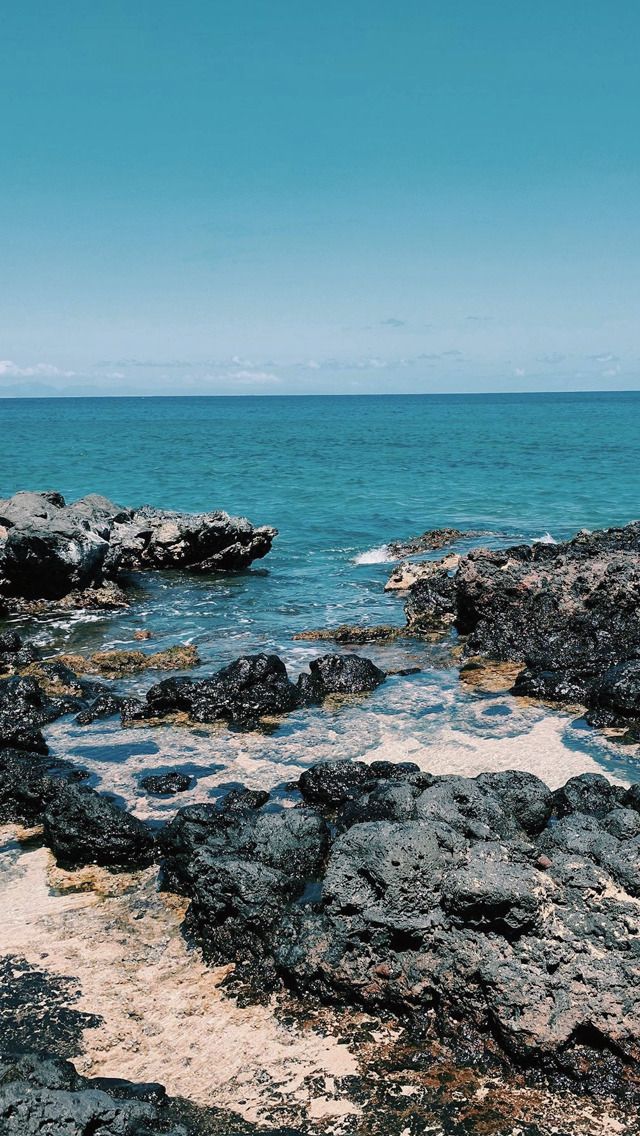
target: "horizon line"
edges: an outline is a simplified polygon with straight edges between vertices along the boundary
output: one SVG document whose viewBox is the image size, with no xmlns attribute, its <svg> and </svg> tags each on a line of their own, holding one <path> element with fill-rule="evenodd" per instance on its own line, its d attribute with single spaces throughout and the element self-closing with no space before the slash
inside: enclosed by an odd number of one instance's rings
<svg viewBox="0 0 640 1136">
<path fill-rule="evenodd" d="M 428 398 L 487 397 L 528 397 L 549 396 L 560 397 L 576 395 L 629 395 L 640 394 L 640 388 L 630 388 L 600 389 L 582 388 L 571 390 L 513 390 L 459 391 L 351 392 L 237 392 L 182 393 L 170 394 L 165 393 L 109 394 L 66 394 L 0 395 L 0 402 L 71 401 L 85 401 L 117 399 L 213 399 L 217 398 L 232 399 L 338 398 L 354 399 L 365 398 Z"/>
</svg>

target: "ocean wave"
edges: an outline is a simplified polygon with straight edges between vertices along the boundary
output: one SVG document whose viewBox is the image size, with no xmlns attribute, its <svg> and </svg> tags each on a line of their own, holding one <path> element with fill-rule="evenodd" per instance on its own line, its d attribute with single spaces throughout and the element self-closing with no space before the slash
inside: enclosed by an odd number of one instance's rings
<svg viewBox="0 0 640 1136">
<path fill-rule="evenodd" d="M 388 545 L 384 544 L 358 554 L 353 559 L 353 563 L 364 565 L 386 563 L 390 563 L 394 562 L 396 558 L 391 555 Z"/>
<path fill-rule="evenodd" d="M 533 543 L 550 544 L 556 544 L 557 542 L 553 536 L 547 531 L 540 537 L 534 538 Z"/>
</svg>

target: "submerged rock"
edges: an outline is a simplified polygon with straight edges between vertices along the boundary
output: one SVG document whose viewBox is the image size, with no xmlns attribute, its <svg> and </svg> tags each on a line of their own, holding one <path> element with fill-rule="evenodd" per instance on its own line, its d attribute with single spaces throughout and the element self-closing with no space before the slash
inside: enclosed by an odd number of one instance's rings
<svg viewBox="0 0 640 1136">
<path fill-rule="evenodd" d="M 146 670 L 188 670 L 201 664 L 196 647 L 188 644 L 179 644 L 151 654 L 138 650 L 121 650 L 113 649 L 95 652 L 89 656 L 74 654 L 61 654 L 57 659 L 80 674 L 98 674 L 108 678 L 118 678 L 141 673 Z"/>
<path fill-rule="evenodd" d="M 241 570 L 268 553 L 277 530 L 269 527 L 255 527 L 243 518 L 234 518 L 223 512 L 192 514 L 164 511 L 146 506 L 136 510 L 123 508 L 98 495 L 90 495 L 67 506 L 61 494 L 21 492 L 0 503 L 0 601 L 6 609 L 21 610 L 22 602 L 57 601 L 73 596 L 79 607 L 125 573 L 150 569 L 177 568 L 198 573 Z M 108 595 L 95 600 L 97 606 L 109 602 Z"/>
<path fill-rule="evenodd" d="M 186 924 L 212 962 L 235 961 L 237 976 L 264 988 L 279 976 L 304 995 L 403 1011 L 426 1029 L 463 1049 L 492 1052 L 498 1042 L 506 1060 L 565 1076 L 574 1074 L 640 1097 L 640 906 L 640 794 L 615 787 L 601 777 L 574 778 L 555 794 L 531 774 L 513 771 L 470 778 L 426 775 L 411 764 L 326 762 L 305 771 L 299 783 L 307 807 L 265 811 L 256 801 L 237 814 L 206 805 L 181 810 L 162 835 L 167 883 L 192 898 Z"/>
<path fill-rule="evenodd" d="M 431 529 L 418 536 L 402 541 L 394 541 L 387 545 L 390 557 L 400 559 L 425 552 L 443 549 L 459 540 L 471 535 L 455 528 Z"/>
<path fill-rule="evenodd" d="M 361 626 L 347 625 L 341 625 L 335 628 L 309 630 L 296 633 L 292 636 L 292 640 L 313 641 L 330 641 L 342 644 L 363 644 L 393 641 L 404 633 L 404 628 L 386 625 Z"/>
<path fill-rule="evenodd" d="M 172 796 L 188 790 L 192 786 L 193 778 L 178 771 L 168 771 L 167 773 L 156 775 L 150 775 L 142 778 L 139 783 L 141 787 L 147 792 L 153 795 L 168 795 Z"/>
</svg>

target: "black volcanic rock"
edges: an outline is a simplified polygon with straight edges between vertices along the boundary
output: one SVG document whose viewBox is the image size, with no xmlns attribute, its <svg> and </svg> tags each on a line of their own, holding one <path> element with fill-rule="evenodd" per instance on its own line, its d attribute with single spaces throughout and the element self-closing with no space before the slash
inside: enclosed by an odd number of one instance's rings
<svg viewBox="0 0 640 1136">
<path fill-rule="evenodd" d="M 370 691 L 385 680 L 385 673 L 367 659 L 356 655 L 326 655 L 310 662 L 310 671 L 300 675 L 296 685 L 290 680 L 284 662 L 276 655 L 262 653 L 240 657 L 208 678 L 193 680 L 188 677 L 177 677 L 164 680 L 148 689 L 145 702 L 126 699 L 122 706 L 122 721 L 147 720 L 184 712 L 192 722 L 208 723 L 222 720 L 239 729 L 255 729 L 264 717 L 280 717 L 300 706 L 320 703 L 330 694 L 348 695 Z"/>
<path fill-rule="evenodd" d="M 53 770 L 54 762 L 41 752 L 28 752 L 22 749 L 0 748 L 0 823 L 14 822 L 32 825 L 41 823 L 44 811 L 48 804 L 60 789 L 60 779 Z"/>
<path fill-rule="evenodd" d="M 243 518 L 234 518 L 223 512 L 187 514 L 145 507 L 135 510 L 123 508 L 98 495 L 90 495 L 67 506 L 60 494 L 21 492 L 0 503 L 0 601 L 7 610 L 13 600 L 58 600 L 78 592 L 78 602 L 84 602 L 81 594 L 97 588 L 127 572 L 176 567 L 195 573 L 242 570 L 269 552 L 277 530 L 269 527 L 255 527 Z"/>
<path fill-rule="evenodd" d="M 192 898 L 186 925 L 212 962 L 235 961 L 237 977 L 261 993 L 280 976 L 303 996 L 401 1011 L 463 1051 L 494 1052 L 498 1043 L 506 1062 L 589 1079 L 594 1086 L 612 1084 L 640 1099 L 640 919 L 640 795 L 597 777 L 574 778 L 554 794 L 534 776 L 513 770 L 471 778 L 427 775 L 409 766 L 341 762 L 313 767 L 300 778 L 300 791 L 315 808 L 248 808 L 238 814 L 207 805 L 182 809 L 162 834 L 167 882 Z"/>
<path fill-rule="evenodd" d="M 49 1054 L 11 1052 L 0 1056 L 0 1130 L 3 1136 L 215 1136 L 302 1136 L 301 1130 L 286 1128 L 259 1127 L 235 1114 L 213 1107 L 202 1108 L 185 1101 L 168 1097 L 163 1086 L 157 1083 L 137 1083 L 118 1078 L 86 1078 L 77 1073 L 72 1063 Z"/>
<path fill-rule="evenodd" d="M 45 841 L 63 867 L 73 868 L 91 863 L 122 868 L 144 866 L 150 862 L 154 849 L 154 837 L 152 831 L 141 821 L 117 806 L 110 799 L 82 786 L 64 785 L 48 804 L 43 819 Z"/>
<path fill-rule="evenodd" d="M 458 633 L 466 637 L 464 655 L 527 664 L 515 682 L 514 693 L 569 703 L 585 703 L 590 709 L 589 720 L 600 725 L 632 725 L 640 721 L 640 521 L 623 527 L 581 534 L 562 544 L 535 543 L 498 550 L 477 549 L 460 558 L 455 576 L 441 571 L 411 587 L 406 607 L 409 630 L 446 627 L 452 620 Z"/>
<path fill-rule="evenodd" d="M 99 719 L 107 718 L 120 713 L 122 706 L 122 699 L 108 692 L 100 693 L 91 703 L 88 707 L 80 711 L 75 718 L 75 722 L 80 725 L 88 725 Z"/>
<path fill-rule="evenodd" d="M 193 779 L 188 775 L 180 773 L 179 771 L 170 771 L 163 774 L 155 775 L 150 775 L 142 778 L 139 783 L 141 787 L 147 792 L 153 795 L 174 795 L 186 791 L 191 787 Z"/>
</svg>

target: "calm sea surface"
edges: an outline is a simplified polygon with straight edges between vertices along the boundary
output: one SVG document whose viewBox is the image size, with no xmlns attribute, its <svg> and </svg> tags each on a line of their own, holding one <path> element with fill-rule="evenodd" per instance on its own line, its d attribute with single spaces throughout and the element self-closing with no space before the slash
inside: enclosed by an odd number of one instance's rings
<svg viewBox="0 0 640 1136">
<path fill-rule="evenodd" d="M 152 398 L 0 400 L 0 497 L 22 488 L 59 489 L 69 500 L 93 490 L 124 504 L 149 504 L 195 511 L 222 508 L 277 527 L 281 531 L 271 554 L 244 575 L 195 580 L 178 575 L 144 579 L 145 593 L 126 615 L 44 621 L 35 630 L 42 643 L 87 649 L 106 644 L 130 645 L 135 628 L 150 627 L 158 644 L 188 640 L 198 643 L 207 670 L 249 650 L 278 649 L 295 672 L 318 651 L 314 645 L 291 642 L 294 631 L 342 623 L 402 623 L 402 601 L 382 589 L 389 570 L 384 543 L 444 525 L 488 531 L 479 544 L 569 535 L 577 529 L 623 523 L 640 515 L 640 393 L 611 394 L 232 398 Z M 393 680 L 357 709 L 304 712 L 261 743 L 259 771 L 265 779 L 285 754 L 294 766 L 324 756 L 396 749 L 401 757 L 418 747 L 486 744 L 528 736 L 542 725 L 539 711 L 521 711 L 508 697 L 496 706 L 461 688 L 456 674 L 440 663 L 437 650 L 408 643 L 367 653 L 388 665 L 417 661 L 425 670 L 413 680 Z M 635 779 L 636 758 L 555 714 L 550 718 L 564 730 L 559 744 L 569 752 L 581 751 L 607 769 Z M 95 750 L 97 777 L 100 757 L 133 770 L 132 753 L 105 754 L 121 736 L 111 724 L 83 734 L 64 725 L 53 728 L 66 743 Z M 198 766 L 202 744 L 187 731 L 176 743 L 173 730 L 146 743 L 155 769 L 188 757 Z M 228 751 L 236 742 L 218 733 L 219 779 L 237 772 Z M 122 795 L 132 795 L 122 773 Z"/>
</svg>

